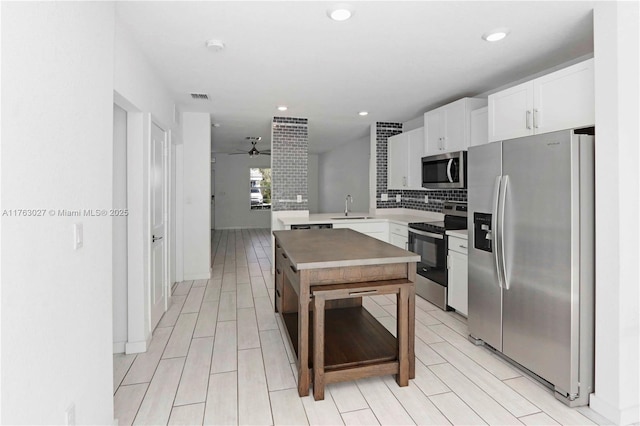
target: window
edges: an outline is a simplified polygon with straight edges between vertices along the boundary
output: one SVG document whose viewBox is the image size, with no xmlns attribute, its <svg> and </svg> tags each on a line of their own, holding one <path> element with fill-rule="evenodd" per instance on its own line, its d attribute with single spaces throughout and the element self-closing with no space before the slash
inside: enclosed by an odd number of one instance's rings
<svg viewBox="0 0 640 426">
<path fill-rule="evenodd" d="M 271 168 L 250 168 L 250 206 L 251 210 L 260 210 L 271 209 Z"/>
</svg>

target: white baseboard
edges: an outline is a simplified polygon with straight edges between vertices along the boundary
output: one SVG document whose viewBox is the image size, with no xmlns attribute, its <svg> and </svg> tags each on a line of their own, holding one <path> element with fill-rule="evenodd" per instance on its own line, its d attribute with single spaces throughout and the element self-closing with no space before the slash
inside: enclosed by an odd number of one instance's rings
<svg viewBox="0 0 640 426">
<path fill-rule="evenodd" d="M 126 342 L 124 341 L 120 342 L 114 342 L 113 345 L 113 352 L 111 353 L 115 354 L 124 353 L 125 351 L 125 346 Z"/>
<path fill-rule="evenodd" d="M 622 409 L 613 406 L 599 397 L 595 394 L 591 394 L 590 397 L 589 405 L 592 410 L 604 417 L 616 425 L 627 425 L 640 423 L 640 404 Z"/>
<path fill-rule="evenodd" d="M 126 342 L 125 347 L 125 353 L 128 354 L 139 353 L 143 353 L 147 351 L 148 346 L 149 342 L 145 341 L 130 342 Z"/>
<path fill-rule="evenodd" d="M 211 278 L 211 272 L 207 272 L 209 273 L 193 274 L 185 274 L 183 278 L 183 281 L 197 280 L 202 279 L 207 279 L 207 280 Z"/>
</svg>

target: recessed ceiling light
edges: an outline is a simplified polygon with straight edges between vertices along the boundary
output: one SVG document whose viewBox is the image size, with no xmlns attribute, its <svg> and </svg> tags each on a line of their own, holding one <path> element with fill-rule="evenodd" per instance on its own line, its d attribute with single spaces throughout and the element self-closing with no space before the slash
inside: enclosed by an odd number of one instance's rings
<svg viewBox="0 0 640 426">
<path fill-rule="evenodd" d="M 503 39 L 509 34 L 510 30 L 507 28 L 500 28 L 487 32 L 481 36 L 483 37 L 482 38 L 487 41 L 492 42 L 498 41 Z"/>
<path fill-rule="evenodd" d="M 276 108 L 280 111 L 285 111 L 289 108 L 287 106 L 281 105 Z"/>
<path fill-rule="evenodd" d="M 354 12 L 352 6 L 342 3 L 341 4 L 337 4 L 327 10 L 327 13 L 330 18 L 336 21 L 343 21 L 347 20 L 352 17 Z"/>
<path fill-rule="evenodd" d="M 211 39 L 206 41 L 206 46 L 212 51 L 220 51 L 224 49 L 225 47 L 224 43 L 220 40 L 216 39 Z"/>
<path fill-rule="evenodd" d="M 360 111 L 358 114 L 361 116 L 367 116 L 368 114 L 368 112 L 366 111 Z"/>
</svg>

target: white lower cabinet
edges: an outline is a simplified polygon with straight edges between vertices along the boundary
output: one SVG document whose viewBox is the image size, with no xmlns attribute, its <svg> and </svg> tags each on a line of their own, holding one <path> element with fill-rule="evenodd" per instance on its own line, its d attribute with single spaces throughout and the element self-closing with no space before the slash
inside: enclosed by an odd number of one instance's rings
<svg viewBox="0 0 640 426">
<path fill-rule="evenodd" d="M 393 222 L 389 224 L 389 243 L 403 249 L 408 250 L 408 226 L 398 224 Z"/>
<path fill-rule="evenodd" d="M 468 267 L 467 244 L 467 240 L 465 239 L 452 236 L 448 236 L 448 257 L 447 261 L 448 273 L 448 299 L 447 304 L 461 314 L 467 317 L 468 309 Z"/>
<path fill-rule="evenodd" d="M 389 229 L 387 221 L 373 222 L 368 222 L 346 223 L 343 221 L 339 223 L 333 222 L 333 228 L 348 228 L 362 233 L 378 239 L 385 242 L 389 242 Z"/>
</svg>

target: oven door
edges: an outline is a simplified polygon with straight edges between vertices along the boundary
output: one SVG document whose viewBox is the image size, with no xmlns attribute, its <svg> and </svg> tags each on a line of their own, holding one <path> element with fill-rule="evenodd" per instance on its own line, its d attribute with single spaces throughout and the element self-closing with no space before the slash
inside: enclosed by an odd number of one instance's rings
<svg viewBox="0 0 640 426">
<path fill-rule="evenodd" d="M 444 310 L 448 310 L 447 301 L 447 285 L 446 252 L 446 240 L 443 234 L 427 232 L 410 228 L 409 231 L 409 249 L 420 256 L 420 260 L 417 264 L 416 287 L 416 294 L 436 306 Z"/>
</svg>

